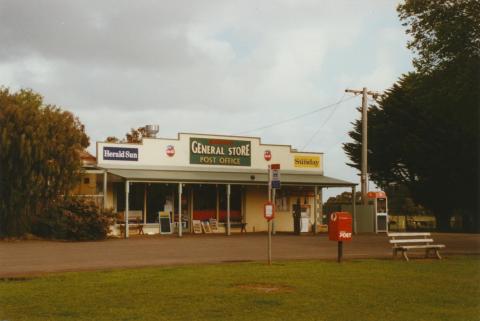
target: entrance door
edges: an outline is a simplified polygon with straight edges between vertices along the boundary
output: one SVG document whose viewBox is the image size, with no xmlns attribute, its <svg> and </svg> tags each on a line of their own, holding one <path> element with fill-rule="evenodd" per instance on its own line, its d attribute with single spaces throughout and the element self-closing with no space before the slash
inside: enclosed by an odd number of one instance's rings
<svg viewBox="0 0 480 321">
<path fill-rule="evenodd" d="M 203 184 L 201 185 L 195 185 L 193 188 L 193 220 L 206 221 L 210 219 L 217 219 L 217 186 L 212 184 Z"/>
<path fill-rule="evenodd" d="M 237 185 L 231 185 L 230 204 L 230 222 L 242 222 L 241 207 L 241 195 L 242 191 L 241 186 Z M 219 185 L 219 204 L 220 202 L 219 211 L 219 221 L 226 223 L 227 221 L 227 185 Z"/>
<path fill-rule="evenodd" d="M 193 198 L 193 219 L 204 221 L 211 219 L 216 219 L 220 222 L 226 222 L 227 214 L 227 186 L 225 185 L 201 184 L 203 185 L 195 185 L 193 188 L 194 193 Z M 242 191 L 240 186 L 236 185 L 231 185 L 230 206 L 230 220 L 233 222 L 241 222 L 242 218 L 241 213 L 241 195 Z"/>
</svg>

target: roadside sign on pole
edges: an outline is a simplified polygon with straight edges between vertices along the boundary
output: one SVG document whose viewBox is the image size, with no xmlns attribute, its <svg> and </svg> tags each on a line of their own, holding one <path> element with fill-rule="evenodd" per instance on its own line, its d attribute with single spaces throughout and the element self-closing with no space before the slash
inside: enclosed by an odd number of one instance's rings
<svg viewBox="0 0 480 321">
<path fill-rule="evenodd" d="M 265 203 L 264 210 L 264 216 L 267 221 L 269 221 L 273 219 L 275 215 L 275 211 L 273 203 L 269 201 L 270 202 Z"/>
<path fill-rule="evenodd" d="M 274 205 L 275 201 L 274 196 L 276 191 L 271 189 L 280 189 L 280 174 L 279 172 L 280 168 L 280 164 L 272 164 L 268 166 L 268 201 L 265 205 L 264 210 L 264 216 L 267 221 L 268 227 L 268 264 L 271 265 L 272 258 L 271 251 L 271 243 L 272 225 L 275 214 L 275 207 Z M 273 193 L 273 203 L 272 200 L 272 191 Z"/>
<path fill-rule="evenodd" d="M 280 189 L 281 185 L 280 178 L 280 164 L 271 164 L 270 167 L 270 175 L 269 179 L 271 184 L 271 188 L 274 189 Z"/>
</svg>

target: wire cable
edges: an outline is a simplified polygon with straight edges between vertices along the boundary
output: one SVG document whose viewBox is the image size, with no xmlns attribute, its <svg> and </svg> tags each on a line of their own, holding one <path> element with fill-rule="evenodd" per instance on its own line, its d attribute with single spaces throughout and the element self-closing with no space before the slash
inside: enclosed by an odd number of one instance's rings
<svg viewBox="0 0 480 321">
<path fill-rule="evenodd" d="M 340 104 L 344 98 L 346 94 L 347 93 L 344 93 L 340 100 L 334 106 L 334 107 L 331 112 L 328 116 L 314 133 L 307 141 L 303 147 L 300 150 L 304 151 L 305 149 L 311 142 L 314 138 L 321 130 L 326 123 L 330 120 Z"/>
<path fill-rule="evenodd" d="M 252 132 L 277 126 L 285 123 L 290 122 L 321 111 L 337 106 L 341 103 L 345 102 L 351 99 L 355 98 L 355 96 L 348 97 L 347 99 L 344 99 L 345 95 L 345 93 L 340 100 L 334 103 L 324 106 L 320 107 L 316 109 L 294 117 L 266 125 L 256 128 L 240 132 L 233 134 L 234 135 L 241 135 Z"/>
</svg>

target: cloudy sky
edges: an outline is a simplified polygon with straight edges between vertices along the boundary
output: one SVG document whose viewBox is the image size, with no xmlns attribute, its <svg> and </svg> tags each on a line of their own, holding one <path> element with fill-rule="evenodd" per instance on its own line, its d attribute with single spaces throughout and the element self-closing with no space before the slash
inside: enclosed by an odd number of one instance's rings
<svg viewBox="0 0 480 321">
<path fill-rule="evenodd" d="M 190 132 L 260 136 L 264 143 L 288 144 L 300 150 L 325 152 L 325 175 L 358 182 L 357 172 L 348 166 L 341 144 L 348 141 L 352 122 L 360 116 L 356 109 L 361 103 L 361 98 L 343 94 L 346 88 L 359 89 L 364 86 L 380 92 L 391 86 L 401 74 L 411 70 L 411 53 L 406 48 L 407 38 L 396 14 L 397 1 L 381 0 L 360 1 L 334 0 L 231 1 L 223 0 L 193 1 L 122 1 L 118 0 L 90 1 L 43 0 L 35 1 L 0 0 L 0 84 L 14 89 L 31 88 L 44 96 L 46 101 L 71 111 L 84 123 L 92 144 L 109 136 L 123 137 L 130 128 L 151 124 L 160 124 L 160 137 L 176 137 L 177 132 Z M 339 101 L 343 102 L 327 109 L 320 109 Z"/>
</svg>

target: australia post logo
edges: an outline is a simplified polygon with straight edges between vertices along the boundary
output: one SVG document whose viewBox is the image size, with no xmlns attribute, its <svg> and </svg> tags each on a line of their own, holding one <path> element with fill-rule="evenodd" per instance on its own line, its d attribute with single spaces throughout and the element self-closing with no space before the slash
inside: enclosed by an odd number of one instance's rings
<svg viewBox="0 0 480 321">
<path fill-rule="evenodd" d="M 352 233 L 351 232 L 341 231 L 339 233 L 339 237 L 343 239 L 350 239 L 352 237 Z"/>
<path fill-rule="evenodd" d="M 106 160 L 132 161 L 138 161 L 138 148 L 115 147 L 104 147 L 103 150 L 103 159 Z"/>
</svg>

